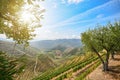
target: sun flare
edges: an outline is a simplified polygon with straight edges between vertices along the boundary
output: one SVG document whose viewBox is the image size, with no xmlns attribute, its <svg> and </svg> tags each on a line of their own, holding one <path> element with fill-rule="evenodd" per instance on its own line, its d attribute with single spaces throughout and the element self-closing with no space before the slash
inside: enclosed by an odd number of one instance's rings
<svg viewBox="0 0 120 80">
<path fill-rule="evenodd" d="M 21 20 L 24 22 L 30 22 L 33 16 L 30 12 L 24 11 L 21 15 Z"/>
<path fill-rule="evenodd" d="M 34 17 L 34 16 L 31 11 L 32 8 L 31 5 L 23 5 L 22 10 L 20 12 L 20 16 L 21 14 L 20 19 L 21 21 L 26 23 L 30 23 L 31 21 Z"/>
</svg>

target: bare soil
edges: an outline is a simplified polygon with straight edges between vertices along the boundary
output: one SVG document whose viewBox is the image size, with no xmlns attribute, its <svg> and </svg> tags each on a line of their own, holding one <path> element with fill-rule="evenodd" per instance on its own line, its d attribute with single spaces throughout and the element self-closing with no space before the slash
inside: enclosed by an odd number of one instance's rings
<svg viewBox="0 0 120 80">
<path fill-rule="evenodd" d="M 98 67 L 85 78 L 88 80 L 120 80 L 120 55 L 115 55 L 115 60 L 110 59 L 109 64 L 109 71 L 105 72 L 103 72 L 103 69 L 101 64 L 99 67 Z"/>
</svg>

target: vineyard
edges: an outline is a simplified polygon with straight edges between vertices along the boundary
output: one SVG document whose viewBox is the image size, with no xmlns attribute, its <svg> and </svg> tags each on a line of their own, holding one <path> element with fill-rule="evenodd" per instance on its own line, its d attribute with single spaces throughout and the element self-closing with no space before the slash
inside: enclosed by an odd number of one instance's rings
<svg viewBox="0 0 120 80">
<path fill-rule="evenodd" d="M 56 68 L 53 70 L 48 71 L 42 74 L 38 77 L 33 79 L 34 80 L 63 80 L 63 79 L 67 80 L 71 79 L 80 80 L 84 79 L 86 76 L 87 75 L 97 67 L 101 63 L 97 56 L 94 55 L 90 56 L 92 55 L 87 56 L 89 55 L 83 55 L 85 56 L 80 56 L 75 58 L 72 60 L 68 62 L 67 62 L 61 66 L 57 68 Z M 102 55 L 103 57 L 103 54 Z"/>
</svg>

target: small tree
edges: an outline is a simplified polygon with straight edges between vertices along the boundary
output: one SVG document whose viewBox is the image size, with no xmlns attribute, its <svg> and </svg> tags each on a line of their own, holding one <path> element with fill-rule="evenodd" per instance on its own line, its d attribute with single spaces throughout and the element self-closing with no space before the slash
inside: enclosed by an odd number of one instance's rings
<svg viewBox="0 0 120 80">
<path fill-rule="evenodd" d="M 112 52 L 116 50 L 119 50 L 120 49 L 119 45 L 120 43 L 119 38 L 120 26 L 119 22 L 114 23 L 116 24 L 110 24 L 110 23 L 106 26 L 97 28 L 97 29 L 92 30 L 88 30 L 87 32 L 82 33 L 82 41 L 89 50 L 96 53 L 100 59 L 103 65 L 103 70 L 106 71 L 108 70 L 109 57 Z M 106 56 L 105 60 L 100 56 L 99 52 L 103 50 L 106 50 Z"/>
</svg>

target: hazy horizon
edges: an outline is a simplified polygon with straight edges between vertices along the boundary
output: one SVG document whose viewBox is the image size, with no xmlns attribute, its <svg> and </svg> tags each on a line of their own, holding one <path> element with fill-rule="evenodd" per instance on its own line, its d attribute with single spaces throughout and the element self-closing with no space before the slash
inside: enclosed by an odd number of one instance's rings
<svg viewBox="0 0 120 80">
<path fill-rule="evenodd" d="M 47 40 L 64 39 L 69 39 L 73 38 L 80 39 L 80 34 L 85 31 L 89 29 L 91 29 L 95 28 L 97 24 L 104 25 L 105 25 L 109 22 L 113 23 L 116 20 L 120 20 L 120 0 L 104 0 L 98 1 L 94 0 L 90 1 L 92 0 L 46 0 L 40 3 L 35 3 L 37 4 L 41 4 L 42 8 L 43 8 L 47 11 L 44 12 L 44 19 L 41 20 L 42 27 L 38 28 L 34 33 L 36 34 L 36 38 L 35 36 L 34 40 Z M 2 39 L 6 39 L 6 37 L 4 35 L 0 34 L 0 38 Z"/>
</svg>

